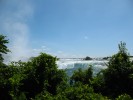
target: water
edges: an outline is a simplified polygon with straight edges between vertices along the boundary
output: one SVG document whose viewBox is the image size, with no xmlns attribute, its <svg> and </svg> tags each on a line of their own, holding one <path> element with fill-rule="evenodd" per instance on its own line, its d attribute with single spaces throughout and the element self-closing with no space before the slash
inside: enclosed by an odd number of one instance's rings
<svg viewBox="0 0 133 100">
<path fill-rule="evenodd" d="M 77 68 L 82 68 L 83 70 L 88 68 L 88 66 L 89 68 L 91 64 L 93 71 L 93 75 L 95 75 L 100 71 L 103 69 L 106 69 L 107 68 L 106 64 L 109 62 L 105 60 L 98 61 L 100 60 L 88 60 L 90 61 L 81 60 L 77 59 L 79 60 L 73 59 L 62 59 L 58 61 L 57 60 L 57 65 L 59 69 L 65 69 L 69 77 L 70 76 L 71 76 L 75 70 L 79 69 Z"/>
</svg>

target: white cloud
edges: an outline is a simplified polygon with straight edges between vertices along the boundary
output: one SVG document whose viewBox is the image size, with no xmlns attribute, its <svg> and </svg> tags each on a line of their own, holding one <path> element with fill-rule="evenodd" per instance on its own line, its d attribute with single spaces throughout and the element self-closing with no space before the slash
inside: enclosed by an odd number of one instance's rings
<svg viewBox="0 0 133 100">
<path fill-rule="evenodd" d="M 81 58 L 85 56 L 78 54 L 77 55 L 65 52 L 61 50 L 54 51 L 48 47 L 46 46 L 40 46 L 40 48 L 38 48 L 32 49 L 32 56 L 38 56 L 40 53 L 41 52 L 49 54 L 53 56 L 55 56 L 59 58 Z"/>
<path fill-rule="evenodd" d="M 60 58 L 79 58 L 84 56 L 78 55 L 77 55 L 69 53 L 64 52 L 59 50 L 60 51 L 55 52 L 55 54 L 54 55 Z"/>
<path fill-rule="evenodd" d="M 41 48 L 36 48 L 32 49 L 32 51 L 30 52 L 32 52 L 31 56 L 38 56 L 41 52 L 51 54 L 53 55 L 54 54 L 50 52 L 50 48 L 47 48 L 49 47 L 42 45 L 44 46 L 39 47 Z"/>
</svg>

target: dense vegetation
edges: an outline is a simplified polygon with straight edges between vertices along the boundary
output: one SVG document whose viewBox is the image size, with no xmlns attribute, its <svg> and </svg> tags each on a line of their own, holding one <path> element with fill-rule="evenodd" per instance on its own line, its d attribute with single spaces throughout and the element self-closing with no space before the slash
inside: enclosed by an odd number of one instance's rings
<svg viewBox="0 0 133 100">
<path fill-rule="evenodd" d="M 87 56 L 87 57 L 83 59 L 85 60 L 92 60 L 92 58 Z"/>
<path fill-rule="evenodd" d="M 35 57 L 26 62 L 22 62 L 20 61 L 16 62 L 12 62 L 8 65 L 4 64 L 2 56 L 4 52 L 5 54 L 10 51 L 8 49 L 5 43 L 9 43 L 5 36 L 1 35 L 0 36 L 0 99 L 3 100 L 112 100 L 110 99 L 117 100 L 132 100 L 133 96 L 133 65 L 129 58 L 129 54 L 127 53 L 127 49 L 125 48 L 126 44 L 121 42 L 119 45 L 119 49 L 118 53 L 112 56 L 108 64 L 107 65 L 108 68 L 103 70 L 100 72 L 95 76 L 91 75 L 93 74 L 92 68 L 93 66 L 90 67 L 86 70 L 79 69 L 75 71 L 71 77 L 67 77 L 65 70 L 58 69 L 56 63 L 57 58 L 47 54 L 43 53 L 42 53 L 37 57 Z"/>
</svg>

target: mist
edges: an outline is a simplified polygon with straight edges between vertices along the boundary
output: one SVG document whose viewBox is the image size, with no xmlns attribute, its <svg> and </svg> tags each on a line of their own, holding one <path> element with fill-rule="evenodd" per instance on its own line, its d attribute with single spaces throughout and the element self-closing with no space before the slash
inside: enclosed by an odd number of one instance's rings
<svg viewBox="0 0 133 100">
<path fill-rule="evenodd" d="M 8 46 L 11 52 L 6 55 L 6 62 L 13 61 L 24 60 L 30 57 L 31 55 L 31 50 L 32 50 L 29 44 L 29 41 L 30 29 L 28 25 L 28 20 L 33 17 L 34 8 L 31 2 L 30 2 L 26 0 L 4 0 L 6 1 L 1 1 L 1 7 L 2 9 L 0 10 L 1 14 L 0 21 L 1 19 L 0 27 L 2 31 L 2 34 L 7 36 L 7 39 L 9 39 L 9 43 Z"/>
</svg>

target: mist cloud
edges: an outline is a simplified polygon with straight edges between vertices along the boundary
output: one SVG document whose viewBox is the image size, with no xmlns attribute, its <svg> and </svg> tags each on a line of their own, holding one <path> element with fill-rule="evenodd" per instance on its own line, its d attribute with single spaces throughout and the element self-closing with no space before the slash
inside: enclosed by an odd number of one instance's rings
<svg viewBox="0 0 133 100">
<path fill-rule="evenodd" d="M 0 19 L 2 22 L 0 24 L 0 28 L 1 26 L 2 33 L 6 34 L 10 41 L 9 49 L 11 50 L 11 53 L 9 53 L 8 58 L 8 60 L 12 61 L 16 61 L 20 60 L 24 58 L 27 58 L 31 56 L 31 49 L 29 45 L 29 38 L 30 30 L 28 25 L 28 21 L 31 17 L 32 18 L 34 10 L 33 6 L 29 1 L 25 0 L 7 0 L 4 2 L 3 0 L 3 8 L 0 12 L 2 13 Z"/>
</svg>

